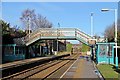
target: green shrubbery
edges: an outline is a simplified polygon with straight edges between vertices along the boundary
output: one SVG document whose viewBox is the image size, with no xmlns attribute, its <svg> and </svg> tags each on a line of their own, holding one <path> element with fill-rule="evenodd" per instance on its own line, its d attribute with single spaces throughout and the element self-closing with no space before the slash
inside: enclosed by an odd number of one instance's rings
<svg viewBox="0 0 120 80">
<path fill-rule="evenodd" d="M 90 47 L 84 44 L 82 44 L 82 52 L 85 52 L 90 51 Z"/>
<path fill-rule="evenodd" d="M 66 47 L 67 52 L 71 52 L 72 48 L 72 44 L 70 43 L 71 44 L 67 44 Z"/>
</svg>

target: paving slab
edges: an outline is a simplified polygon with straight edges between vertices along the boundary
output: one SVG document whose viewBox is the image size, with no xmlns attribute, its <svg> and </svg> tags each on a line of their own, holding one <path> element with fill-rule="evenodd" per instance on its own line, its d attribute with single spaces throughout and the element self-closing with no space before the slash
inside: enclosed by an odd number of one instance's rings
<svg viewBox="0 0 120 80">
<path fill-rule="evenodd" d="M 63 77 L 64 78 L 86 78 L 93 79 L 97 80 L 95 79 L 99 80 L 99 78 L 97 74 L 95 72 L 96 69 L 93 62 L 90 58 L 91 57 L 82 57 L 80 56 L 77 60 L 66 73 Z"/>
</svg>

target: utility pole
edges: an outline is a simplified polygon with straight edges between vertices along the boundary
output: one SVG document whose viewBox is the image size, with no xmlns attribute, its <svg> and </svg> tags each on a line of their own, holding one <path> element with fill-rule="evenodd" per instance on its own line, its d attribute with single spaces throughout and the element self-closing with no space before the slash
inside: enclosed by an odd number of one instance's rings
<svg viewBox="0 0 120 80">
<path fill-rule="evenodd" d="M 93 14 L 95 13 L 91 12 L 91 37 L 93 37 Z"/>
</svg>

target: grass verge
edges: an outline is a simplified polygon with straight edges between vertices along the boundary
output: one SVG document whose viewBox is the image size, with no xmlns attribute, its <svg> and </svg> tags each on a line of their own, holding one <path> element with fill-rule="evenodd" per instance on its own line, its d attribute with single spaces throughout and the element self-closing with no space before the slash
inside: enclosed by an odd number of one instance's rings
<svg viewBox="0 0 120 80">
<path fill-rule="evenodd" d="M 96 66 L 98 67 L 98 68 L 101 73 L 106 80 L 110 78 L 113 78 L 118 79 L 118 75 L 120 74 L 119 72 L 119 68 L 117 71 L 114 65 L 104 64 L 100 64 Z"/>
</svg>

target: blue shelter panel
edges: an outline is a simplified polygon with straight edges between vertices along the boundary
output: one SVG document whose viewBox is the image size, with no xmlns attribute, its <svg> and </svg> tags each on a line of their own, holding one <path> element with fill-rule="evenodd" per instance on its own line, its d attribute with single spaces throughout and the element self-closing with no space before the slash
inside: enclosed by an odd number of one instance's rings
<svg viewBox="0 0 120 80">
<path fill-rule="evenodd" d="M 97 62 L 99 63 L 103 63 L 114 64 L 114 47 L 113 49 L 114 43 L 97 43 Z"/>
<path fill-rule="evenodd" d="M 25 59 L 25 46 L 19 46 L 15 44 L 6 44 L 8 45 L 3 45 L 3 55 L 2 53 L 3 59 L 3 63 L 6 62 L 8 62 L 18 60 Z"/>
</svg>

